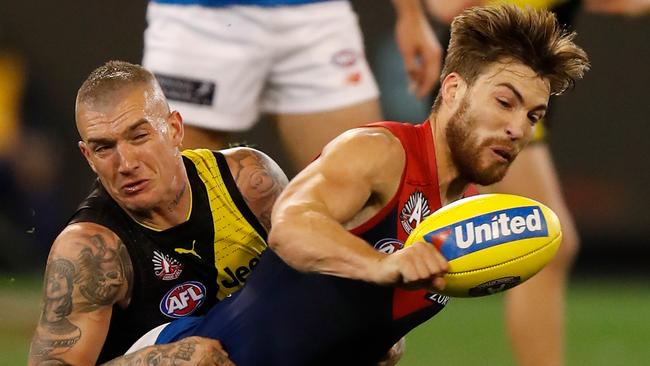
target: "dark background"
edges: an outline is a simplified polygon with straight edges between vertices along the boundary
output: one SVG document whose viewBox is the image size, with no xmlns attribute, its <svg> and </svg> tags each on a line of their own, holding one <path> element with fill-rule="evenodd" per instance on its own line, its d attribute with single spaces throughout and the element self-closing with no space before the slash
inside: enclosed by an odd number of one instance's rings
<svg viewBox="0 0 650 366">
<path fill-rule="evenodd" d="M 21 55 L 28 70 L 29 83 L 24 101 L 23 123 L 32 134 L 21 142 L 21 152 L 13 166 L 14 171 L 27 170 L 14 185 L 3 185 L 0 221 L 0 272 L 42 271 L 49 245 L 86 192 L 93 177 L 77 148 L 78 137 L 74 124 L 74 100 L 77 89 L 89 72 L 109 59 L 120 59 L 137 63 L 141 61 L 146 2 L 121 0 L 101 2 L 85 1 L 46 2 L 33 0 L 0 1 L 0 47 Z M 583 246 L 575 271 L 588 274 L 642 273 L 650 268 L 644 261 L 649 258 L 650 216 L 648 212 L 650 175 L 647 140 L 650 135 L 650 70 L 650 17 L 630 18 L 589 14 L 580 11 L 577 20 L 578 42 L 591 56 L 593 69 L 574 91 L 553 101 L 553 126 L 550 141 L 567 199 L 581 231 Z M 414 100 L 406 94 L 400 58 L 391 42 L 394 16 L 389 1 L 359 0 L 353 2 L 365 33 L 368 55 L 382 90 L 386 118 L 418 122 L 426 117 L 428 105 Z M 254 130 L 240 138 L 256 145 L 281 163 L 285 162 L 269 124 L 262 121 Z M 15 174 L 10 165 L 3 175 Z"/>
</svg>

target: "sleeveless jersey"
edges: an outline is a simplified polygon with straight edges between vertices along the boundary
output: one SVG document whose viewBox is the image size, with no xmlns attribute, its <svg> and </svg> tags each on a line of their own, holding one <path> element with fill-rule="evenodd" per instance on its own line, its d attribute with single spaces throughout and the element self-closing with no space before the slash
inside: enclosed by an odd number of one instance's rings
<svg viewBox="0 0 650 366">
<path fill-rule="evenodd" d="M 128 251 L 133 267 L 132 295 L 128 307 L 124 308 L 114 304 L 108 335 L 98 361 L 102 363 L 123 354 L 134 341 L 151 328 L 190 314 L 199 315 L 204 314 L 217 302 L 234 292 L 242 286 L 265 248 L 266 232 L 244 201 L 231 175 L 225 158 L 221 153 L 208 150 L 185 150 L 182 155 L 189 179 L 192 199 L 189 219 L 183 223 L 163 231 L 156 231 L 139 224 L 129 217 L 106 192 L 102 185 L 97 182 L 91 194 L 83 202 L 69 223 L 93 222 L 106 227 L 118 235 Z"/>
<path fill-rule="evenodd" d="M 220 340 L 232 360 L 239 366 L 262 365 L 270 366 L 331 365 L 335 364 L 366 365 L 376 364 L 402 336 L 440 311 L 449 301 L 448 297 L 424 291 L 407 291 L 328 275 L 300 273 L 284 263 L 271 249 L 262 254 L 260 263 L 243 289 L 215 306 L 206 316 L 184 318 L 171 323 L 157 333 L 156 344 L 168 343 L 192 335 L 204 336 Z M 419 222 L 440 207 L 440 203 L 434 147 L 429 123 L 414 125 L 391 122 L 382 122 L 371 126 L 387 128 L 400 139 L 406 152 L 406 163 L 399 189 L 389 204 L 368 221 L 352 231 L 372 244 L 379 250 L 389 253 L 400 248 L 408 235 Z"/>
<path fill-rule="evenodd" d="M 419 223 L 432 213 L 442 207 L 440 196 L 435 151 L 430 124 L 428 120 L 421 124 L 415 125 L 407 123 L 389 122 L 380 122 L 367 125 L 367 127 L 384 127 L 400 140 L 406 155 L 405 165 L 399 188 L 391 201 L 370 220 L 350 231 L 373 245 L 376 249 L 389 254 L 402 247 L 408 236 Z M 395 320 L 418 313 L 417 319 L 428 318 L 440 311 L 449 302 L 449 297 L 423 290 L 411 291 L 396 288 L 393 295 L 392 316 Z M 408 327 L 410 322 L 408 320 L 403 323 Z"/>
</svg>

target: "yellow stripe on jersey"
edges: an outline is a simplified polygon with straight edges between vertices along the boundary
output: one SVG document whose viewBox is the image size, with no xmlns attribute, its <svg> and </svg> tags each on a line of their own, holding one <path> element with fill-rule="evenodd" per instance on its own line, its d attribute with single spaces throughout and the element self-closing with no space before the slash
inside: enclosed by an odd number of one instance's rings
<svg viewBox="0 0 650 366">
<path fill-rule="evenodd" d="M 567 0 L 491 0 L 487 2 L 492 5 L 501 4 L 514 4 L 521 7 L 532 6 L 530 7 L 541 9 L 547 9 L 566 1 Z"/>
<path fill-rule="evenodd" d="M 206 185 L 214 226 L 214 250 L 215 266 L 218 272 L 217 281 L 219 288 L 217 296 L 219 301 L 239 289 L 243 283 L 236 287 L 228 287 L 223 285 L 224 282 L 231 282 L 232 277 L 225 273 L 226 269 L 232 273 L 239 273 L 242 266 L 250 270 L 251 264 L 255 265 L 260 256 L 267 246 L 265 241 L 247 221 L 229 194 L 213 153 L 205 148 L 195 150 L 185 150 L 182 154 L 192 160 L 202 181 Z"/>
</svg>

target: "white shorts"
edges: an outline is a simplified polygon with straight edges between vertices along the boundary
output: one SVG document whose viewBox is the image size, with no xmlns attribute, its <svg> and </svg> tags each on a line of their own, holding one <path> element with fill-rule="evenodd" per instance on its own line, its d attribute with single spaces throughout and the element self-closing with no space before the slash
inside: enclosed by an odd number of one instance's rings
<svg viewBox="0 0 650 366">
<path fill-rule="evenodd" d="M 327 111 L 352 105 L 378 97 L 378 90 L 365 58 L 362 36 L 356 15 L 347 1 L 326 1 L 303 5 L 271 7 L 242 6 L 220 7 L 204 7 L 192 5 L 172 5 L 149 2 L 147 18 L 149 26 L 146 30 L 143 65 L 155 73 L 173 109 L 180 111 L 187 124 L 219 130 L 238 131 L 249 129 L 256 121 L 261 112 L 276 114 L 297 114 Z"/>
</svg>

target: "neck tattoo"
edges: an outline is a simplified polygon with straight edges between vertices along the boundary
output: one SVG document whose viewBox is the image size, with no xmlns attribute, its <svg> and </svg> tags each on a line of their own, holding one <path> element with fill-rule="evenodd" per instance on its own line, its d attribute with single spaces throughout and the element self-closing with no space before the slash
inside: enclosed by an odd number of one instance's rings
<svg viewBox="0 0 650 366">
<path fill-rule="evenodd" d="M 168 211 L 173 211 L 178 205 L 185 192 L 186 188 L 186 184 L 184 183 L 183 183 L 175 198 L 170 203 L 168 207 Z"/>
</svg>

